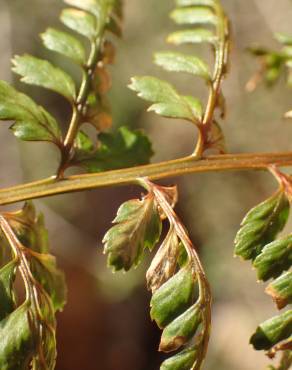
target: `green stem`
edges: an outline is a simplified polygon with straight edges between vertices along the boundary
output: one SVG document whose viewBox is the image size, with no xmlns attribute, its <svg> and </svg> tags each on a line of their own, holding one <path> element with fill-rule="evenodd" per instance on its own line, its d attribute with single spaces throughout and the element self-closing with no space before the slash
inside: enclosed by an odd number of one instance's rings
<svg viewBox="0 0 292 370">
<path fill-rule="evenodd" d="M 224 12 L 220 3 L 219 2 L 214 4 L 215 12 L 217 16 L 218 22 L 216 29 L 216 32 L 218 39 L 216 47 L 215 63 L 214 72 L 210 88 L 208 100 L 202 123 L 203 123 L 204 129 L 205 130 L 201 130 L 201 136 L 198 141 L 195 150 L 193 154 L 195 156 L 201 155 L 204 151 L 204 144 L 205 138 L 212 124 L 215 109 L 216 109 L 218 98 L 220 91 L 222 80 L 226 72 L 228 60 L 229 49 L 230 29 L 229 22 Z"/>
<path fill-rule="evenodd" d="M 71 176 L 61 179 L 54 176 L 43 180 L 0 190 L 0 205 L 9 204 L 30 199 L 40 198 L 54 195 L 110 186 L 124 185 L 136 183 L 138 178 L 147 177 L 150 181 L 179 176 L 186 174 L 208 172 L 219 172 L 237 170 L 268 170 L 271 165 L 282 167 L 292 166 L 292 152 L 285 152 L 281 153 L 258 153 L 230 155 L 223 155 L 211 156 L 199 160 L 193 157 L 188 157 L 170 161 L 136 167 L 93 174 L 88 174 Z"/>
<path fill-rule="evenodd" d="M 71 120 L 64 142 L 64 146 L 62 155 L 62 159 L 58 171 L 58 177 L 63 177 L 67 166 L 70 160 L 71 154 L 75 139 L 76 138 L 87 101 L 87 100 L 91 87 L 92 76 L 93 76 L 95 67 L 98 61 L 99 52 L 100 46 L 100 38 L 91 41 L 91 50 L 89 58 L 85 67 L 84 68 L 83 79 L 80 88 L 78 96 L 75 103 L 73 107 L 73 112 Z"/>
</svg>

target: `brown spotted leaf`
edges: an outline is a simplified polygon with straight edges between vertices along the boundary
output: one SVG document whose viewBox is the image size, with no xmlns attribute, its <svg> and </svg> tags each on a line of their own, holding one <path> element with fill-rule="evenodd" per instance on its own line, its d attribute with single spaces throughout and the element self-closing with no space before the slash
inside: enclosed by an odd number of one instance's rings
<svg viewBox="0 0 292 370">
<path fill-rule="evenodd" d="M 172 227 L 168 233 L 165 239 L 161 245 L 152 262 L 148 270 L 146 275 L 148 288 L 153 293 L 171 277 L 174 275 L 178 261 L 179 256 L 180 252 L 180 246 L 179 241 L 175 232 Z"/>
</svg>

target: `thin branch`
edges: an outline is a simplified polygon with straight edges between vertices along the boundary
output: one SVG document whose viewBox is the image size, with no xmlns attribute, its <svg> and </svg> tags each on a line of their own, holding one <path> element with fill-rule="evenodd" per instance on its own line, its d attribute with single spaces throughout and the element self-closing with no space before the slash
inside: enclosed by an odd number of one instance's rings
<svg viewBox="0 0 292 370">
<path fill-rule="evenodd" d="M 281 167 L 285 167 L 292 166 L 292 152 L 285 152 L 281 153 L 259 153 L 209 156 L 209 157 L 199 160 L 193 157 L 188 157 L 175 160 L 142 166 L 110 171 L 94 174 L 89 174 L 70 176 L 63 179 L 58 179 L 54 176 L 46 179 L 0 190 L 0 205 L 15 203 L 21 201 L 68 193 L 98 188 L 102 187 L 124 185 L 137 183 L 137 179 L 143 177 L 148 177 L 151 181 L 179 176 L 186 174 L 209 172 L 216 172 L 246 170 L 268 170 L 269 166 L 274 165 Z"/>
<path fill-rule="evenodd" d="M 230 32 L 229 26 L 229 22 L 223 11 L 221 4 L 219 2 L 214 5 L 216 13 L 218 20 L 217 30 L 218 42 L 219 44 L 216 51 L 214 75 L 208 102 L 203 121 L 203 124 L 209 126 L 212 122 L 221 86 L 221 83 L 226 71 L 228 60 Z"/>
<path fill-rule="evenodd" d="M 222 81 L 226 73 L 229 54 L 230 32 L 230 26 L 229 21 L 224 12 L 220 2 L 215 2 L 214 7 L 218 21 L 216 32 L 218 40 L 215 50 L 215 63 L 213 76 L 211 84 L 210 84 L 208 100 L 202 123 L 203 127 L 199 127 L 199 138 L 193 156 L 197 157 L 201 156 L 204 151 L 205 138 L 209 131 L 213 122 L 214 112 L 218 103 Z"/>
<path fill-rule="evenodd" d="M 71 153 L 74 143 L 77 134 L 80 126 L 81 120 L 84 114 L 84 110 L 86 105 L 88 96 L 90 91 L 90 87 L 92 79 L 94 73 L 94 69 L 98 61 L 100 45 L 100 39 L 99 37 L 91 42 L 91 49 L 89 57 L 87 62 L 84 68 L 83 74 L 83 78 L 78 95 L 75 103 L 73 107 L 73 112 L 71 120 L 64 142 L 64 146 L 62 154 L 62 159 L 58 171 L 58 177 L 63 177 L 65 169 L 67 165 L 70 160 Z"/>
</svg>

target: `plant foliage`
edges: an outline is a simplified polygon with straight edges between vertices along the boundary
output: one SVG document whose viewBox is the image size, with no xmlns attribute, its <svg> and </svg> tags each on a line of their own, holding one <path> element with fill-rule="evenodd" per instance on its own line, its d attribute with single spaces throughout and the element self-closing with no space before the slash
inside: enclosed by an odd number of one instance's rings
<svg viewBox="0 0 292 370">
<path fill-rule="evenodd" d="M 33 203 L 26 203 L 22 211 L 11 213 L 6 213 L 0 217 L 1 239 L 1 248 L 9 249 L 8 258 L 1 258 L 0 281 L 0 294 L 1 298 L 0 323 L 1 340 L 0 347 L 0 363 L 1 369 L 54 369 L 56 358 L 56 339 L 55 334 L 56 326 L 55 313 L 63 309 L 66 299 L 66 288 L 63 273 L 57 268 L 55 258 L 49 252 L 47 233 L 43 221 L 43 215 L 37 215 Z M 24 302 L 19 302 L 18 293 L 15 287 L 16 272 L 19 272 L 25 289 L 25 298 Z"/>
<path fill-rule="evenodd" d="M 247 213 L 235 238 L 235 255 L 251 261 L 259 281 L 269 281 L 266 291 L 281 310 L 292 303 L 292 234 L 279 236 L 288 221 L 292 192 L 292 179 L 275 165 L 291 165 L 291 154 L 244 156 L 222 155 L 205 158 L 209 149 L 223 155 L 227 150 L 220 121 L 225 117 L 226 105 L 222 87 L 229 65 L 230 33 L 229 22 L 219 0 L 177 0 L 169 18 L 180 27 L 167 37 L 167 42 L 175 46 L 205 44 L 209 46 L 215 58 L 213 65 L 199 56 L 171 49 L 155 53 L 154 63 L 168 72 L 185 73 L 209 89 L 206 101 L 180 91 L 169 82 L 153 76 L 134 76 L 129 87 L 150 104 L 148 110 L 167 118 L 185 120 L 197 126 L 198 134 L 194 152 L 186 158 L 140 167 L 148 164 L 153 153 L 149 139 L 142 131 L 123 126 L 111 132 L 112 119 L 108 93 L 111 87 L 109 68 L 115 61 L 114 39 L 122 35 L 122 0 L 63 0 L 68 6 L 61 13 L 60 20 L 65 29 L 48 28 L 41 36 L 43 46 L 51 52 L 60 54 L 78 67 L 82 77 L 79 86 L 70 74 L 46 60 L 26 54 L 13 57 L 12 69 L 24 83 L 47 89 L 58 94 L 71 108 L 71 119 L 64 133 L 60 127 L 60 123 L 43 107 L 5 82 L 0 80 L 0 120 L 12 122 L 11 129 L 15 136 L 24 141 L 45 141 L 55 144 L 60 153 L 60 160 L 55 175 L 45 180 L 0 191 L 0 205 L 70 191 L 83 190 L 100 186 L 120 184 L 133 184 L 141 186 L 147 192 L 138 199 L 132 199 L 121 205 L 111 227 L 102 240 L 109 267 L 114 271 L 127 271 L 138 266 L 146 252 L 152 253 L 158 247 L 146 274 L 147 285 L 152 294 L 150 305 L 150 316 L 162 331 L 159 350 L 170 355 L 161 365 L 160 370 L 201 370 L 206 356 L 211 328 L 211 293 L 208 281 L 196 250 L 174 208 L 178 199 L 177 188 L 161 186 L 149 181 L 195 171 L 241 169 L 269 169 L 280 185 L 279 191 Z M 0 368 L 4 370 L 54 370 L 56 361 L 56 312 L 63 310 L 66 300 L 66 287 L 63 273 L 58 269 L 55 258 L 49 252 L 48 238 L 43 215 L 38 215 L 33 204 L 29 200 L 19 212 L 0 212 Z M 249 341 L 256 350 L 265 350 L 270 358 L 282 351 L 282 359 L 277 370 L 288 370 L 292 363 L 292 310 L 288 309 L 260 324 Z M 284 68 L 288 73 L 288 84 L 292 83 L 292 39 L 279 33 L 276 38 L 283 46 L 279 52 L 257 47 L 249 49 L 260 60 L 261 70 L 248 84 L 250 91 L 262 77 L 269 84 L 275 83 Z M 86 173 L 68 177 L 66 170 L 73 166 Z M 22 300 L 16 285 L 19 275 L 26 296 Z M 96 131 L 95 137 L 89 134 L 86 124 L 90 124 Z M 166 233 L 161 233 L 164 223 Z"/>
<path fill-rule="evenodd" d="M 43 87 L 63 96 L 70 104 L 72 108 L 72 118 L 66 134 L 62 135 L 59 123 L 52 115 L 23 93 L 18 92 L 4 81 L 0 81 L 0 118 L 4 120 L 15 121 L 11 127 L 15 135 L 22 140 L 29 141 L 48 141 L 56 144 L 60 150 L 62 158 L 58 175 L 63 176 L 65 170 L 71 166 L 77 166 L 82 168 L 87 172 L 96 172 L 144 164 L 148 163 L 152 154 L 151 144 L 145 134 L 125 127 L 116 133 L 102 133 L 111 127 L 112 121 L 109 105 L 106 95 L 111 85 L 107 67 L 114 62 L 114 46 L 108 38 L 109 33 L 121 36 L 121 5 L 118 0 L 110 1 L 91 0 L 77 1 L 64 1 L 73 8 L 63 9 L 60 19 L 63 24 L 75 33 L 73 34 L 49 27 L 41 36 L 44 47 L 69 59 L 79 66 L 83 77 L 81 84 L 78 88 L 75 82 L 66 72 L 47 61 L 30 55 L 17 56 L 12 60 L 13 66 L 12 70 L 21 77 L 21 81 L 27 84 Z M 93 142 L 81 128 L 86 123 L 90 124 L 97 130 L 97 139 Z M 88 56 L 86 51 L 89 43 L 90 49 Z M 77 34 L 81 34 L 84 38 L 79 38 Z"/>
<path fill-rule="evenodd" d="M 249 48 L 250 53 L 256 58 L 260 67 L 256 74 L 251 78 L 247 85 L 247 89 L 252 92 L 262 80 L 269 87 L 274 86 L 284 72 L 288 87 L 292 87 L 292 37 L 286 34 L 280 33 L 276 33 L 274 37 L 276 41 L 281 44 L 281 48 L 278 52 L 270 49 L 259 46 L 253 46 Z M 292 110 L 285 113 L 285 118 L 292 118 Z"/>
<path fill-rule="evenodd" d="M 221 102 L 224 100 L 221 88 L 221 81 L 227 71 L 229 44 L 228 36 L 229 32 L 228 21 L 218 1 L 181 1 L 177 0 L 175 10 L 169 15 L 176 24 L 188 27 L 168 35 L 167 42 L 177 46 L 185 44 L 193 44 L 208 43 L 215 52 L 216 57 L 213 75 L 207 63 L 200 57 L 174 51 L 165 51 L 156 53 L 154 57 L 155 64 L 167 71 L 186 73 L 201 79 L 206 83 L 210 90 L 209 98 L 205 110 L 200 99 L 192 96 L 187 96 L 178 92 L 174 86 L 167 82 L 151 76 L 133 77 L 129 87 L 138 93 L 138 96 L 152 103 L 148 110 L 153 111 L 159 115 L 166 117 L 184 119 L 196 125 L 199 131 L 200 140 L 194 153 L 200 156 L 206 149 L 212 149 L 222 153 L 226 150 L 223 132 L 213 113 L 217 107 L 224 114 L 225 109 Z"/>
<path fill-rule="evenodd" d="M 147 273 L 147 284 L 153 295 L 151 301 L 151 317 L 163 331 L 159 347 L 159 351 L 168 352 L 181 351 L 162 363 L 161 369 L 200 369 L 205 356 L 209 337 L 210 323 L 210 295 L 209 286 L 194 248 L 178 218 L 172 208 L 177 197 L 176 189 L 157 186 L 147 180 L 142 180 L 143 185 L 150 192 L 141 200 L 132 200 L 125 203 L 121 206 L 114 221 L 116 225 L 109 230 L 104 238 L 105 246 L 105 251 L 108 255 L 108 264 L 115 270 L 128 269 L 140 261 L 142 252 L 146 248 L 152 250 L 154 246 L 160 239 L 161 221 L 167 217 L 170 227 L 167 235 L 161 243 L 160 247 Z M 187 254 L 186 259 L 180 258 L 183 252 Z"/>
<path fill-rule="evenodd" d="M 292 248 L 291 235 L 286 236 L 276 239 L 278 234 L 284 227 L 287 221 L 289 215 L 291 194 L 290 187 L 284 187 L 288 184 L 282 181 L 282 187 L 271 197 L 251 210 L 244 219 L 235 240 L 235 254 L 246 259 L 252 259 L 254 268 L 256 269 L 258 280 L 265 281 L 274 279 L 266 289 L 267 294 L 271 295 L 279 310 L 283 308 L 291 302 L 291 273 L 285 271 L 289 270 L 292 264 Z M 270 319 L 259 325 L 256 331 L 251 337 L 250 342 L 256 350 L 268 350 L 271 357 L 278 351 L 289 351 L 288 343 L 291 343 L 290 339 L 292 332 L 292 311 L 289 310 L 281 314 Z M 277 177 L 279 173 L 272 170 Z M 287 370 L 290 366 L 282 368 Z"/>
</svg>

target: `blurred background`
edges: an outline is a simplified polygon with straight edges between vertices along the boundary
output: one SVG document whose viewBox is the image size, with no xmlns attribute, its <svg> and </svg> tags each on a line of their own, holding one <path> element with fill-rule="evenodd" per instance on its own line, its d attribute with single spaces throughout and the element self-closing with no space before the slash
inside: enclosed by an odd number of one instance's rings
<svg viewBox="0 0 292 370">
<path fill-rule="evenodd" d="M 64 312 L 58 316 L 58 359 L 57 370 L 83 369 L 88 370 L 158 370 L 163 356 L 156 351 L 160 332 L 150 320 L 148 307 L 150 297 L 145 288 L 145 271 L 150 260 L 149 255 L 138 269 L 127 274 L 113 274 L 106 269 L 106 262 L 102 252 L 101 240 L 121 202 L 140 195 L 140 190 L 134 187 L 94 190 L 80 194 L 59 196 L 37 202 L 38 208 L 46 214 L 52 250 L 57 256 L 61 267 L 65 270 L 69 289 L 68 303 Z M 211 284 L 214 298 L 213 315 L 213 329 L 208 359 L 205 366 L 205 370 L 263 370 L 268 362 L 263 353 L 256 353 L 248 344 L 250 336 L 258 324 L 273 315 L 276 310 L 269 297 L 264 294 L 264 285 L 256 283 L 256 277 L 249 264 L 233 258 L 233 240 L 243 216 L 253 206 L 266 198 L 276 187 L 274 180 L 266 173 L 232 173 L 191 175 L 178 179 L 170 179 L 168 183 L 178 183 L 180 198 L 177 210 L 190 232 L 192 239 L 199 250 Z M 276 48 L 278 44 L 272 39 L 274 31 L 291 33 L 292 3 L 288 0 L 248 0 L 242 1 L 222 0 L 233 26 L 233 39 L 231 72 L 224 84 L 224 91 L 228 106 L 228 116 L 223 126 L 226 136 L 227 147 L 230 152 L 275 151 L 291 150 L 292 125 L 281 118 L 284 112 L 292 108 L 292 100 L 283 78 L 272 91 L 261 86 L 252 94 L 245 92 L 245 84 L 258 66 L 245 50 L 250 44 L 257 43 Z M 205 87 L 200 81 L 181 75 L 175 77 L 163 72 L 152 64 L 152 52 L 171 48 L 164 43 L 166 35 L 175 28 L 168 16 L 174 0 L 125 0 L 124 38 L 115 42 L 118 50 L 116 65 L 112 67 L 113 85 L 110 97 L 113 109 L 115 127 L 125 125 L 144 129 L 152 140 L 155 153 L 153 162 L 187 155 L 193 150 L 196 134 L 193 127 L 183 122 L 164 119 L 145 111 L 146 104 L 125 87 L 133 75 L 150 74 L 170 80 L 185 94 L 194 94 L 206 98 Z M 38 34 L 48 26 L 63 27 L 58 21 L 58 15 L 63 5 L 61 0 L 0 0 L 0 78 L 12 82 L 23 91 L 29 92 L 40 103 L 57 116 L 65 129 L 69 116 L 69 109 L 64 100 L 50 92 L 21 85 L 10 72 L 10 60 L 12 55 L 26 52 L 50 59 L 78 77 L 78 72 L 69 62 L 42 48 Z M 50 145 L 17 142 L 3 122 L 0 128 L 0 183 L 3 187 L 48 176 L 56 170 L 58 155 Z M 210 55 L 205 48 L 198 47 L 196 52 L 210 59 Z"/>
</svg>

